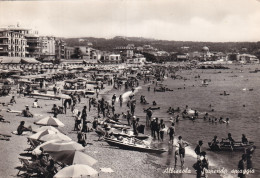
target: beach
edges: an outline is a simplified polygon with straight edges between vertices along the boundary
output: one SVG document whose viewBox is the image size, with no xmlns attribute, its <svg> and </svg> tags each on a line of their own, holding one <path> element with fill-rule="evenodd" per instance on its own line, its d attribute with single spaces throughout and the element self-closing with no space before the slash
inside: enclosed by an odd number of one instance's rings
<svg viewBox="0 0 260 178">
<path fill-rule="evenodd" d="M 207 151 L 211 170 L 221 170 L 223 167 L 229 174 L 220 174 L 212 173 L 209 177 L 236 177 L 236 174 L 230 174 L 232 169 L 236 169 L 241 153 L 215 153 L 208 150 L 207 145 L 207 141 L 211 141 L 212 137 L 217 134 L 221 137 L 225 137 L 228 132 L 237 133 L 234 137 L 238 139 L 242 133 L 234 131 L 242 124 L 235 120 L 240 115 L 233 115 L 237 108 L 232 101 L 234 101 L 231 96 L 235 94 L 232 90 L 237 91 L 238 89 L 232 87 L 231 81 L 234 80 L 232 76 L 238 76 L 236 79 L 246 80 L 249 76 L 248 71 L 252 69 L 248 67 L 243 67 L 243 75 L 239 66 L 232 66 L 232 70 L 185 70 L 177 72 L 189 80 L 173 80 L 168 77 L 163 83 L 175 91 L 162 93 L 147 91 L 149 85 L 154 86 L 154 84 L 145 84 L 141 83 L 139 87 L 136 87 L 134 93 L 137 100 L 136 113 L 137 117 L 140 117 L 140 123 L 145 123 L 143 108 L 148 107 L 138 103 L 141 95 L 145 95 L 148 101 L 156 100 L 161 109 L 154 112 L 153 117 L 163 118 L 167 126 L 171 125 L 168 119 L 172 116 L 166 112 L 169 106 L 179 107 L 184 108 L 186 104 L 193 109 L 197 109 L 200 113 L 207 112 L 216 116 L 231 117 L 231 125 L 213 124 L 199 120 L 194 123 L 188 120 L 179 122 L 176 126 L 176 131 L 175 142 L 179 134 L 183 136 L 184 140 L 189 142 L 190 146 L 186 148 L 186 154 L 183 172 L 181 170 L 179 161 L 174 171 L 174 155 L 175 147 L 168 143 L 168 137 L 165 133 L 165 142 L 152 141 L 157 146 L 169 150 L 161 155 L 150 154 L 141 152 L 118 149 L 117 147 L 112 147 L 103 141 L 98 141 L 98 135 L 94 132 L 87 132 L 87 144 L 85 152 L 99 162 L 92 167 L 99 171 L 100 177 L 177 177 L 187 178 L 195 177 L 196 173 L 192 167 L 196 160 L 196 156 L 193 150 L 200 139 L 204 140 L 203 150 Z M 11 96 L 15 96 L 17 103 L 12 106 L 1 106 L 1 114 L 9 123 L 1 123 L 1 132 L 11 135 L 10 141 L 1 140 L 0 151 L 2 155 L 0 172 L 2 177 L 15 177 L 18 171 L 16 167 L 21 165 L 18 159 L 19 157 L 28 156 L 24 150 L 30 146 L 27 143 L 27 136 L 19 136 L 10 133 L 16 130 L 19 123 L 23 120 L 26 126 L 30 125 L 34 128 L 39 127 L 32 123 L 49 115 L 53 104 L 62 105 L 61 100 L 39 99 L 39 105 L 43 108 L 31 108 L 32 104 L 35 98 L 20 96 L 14 91 L 9 95 L 1 98 L 1 102 L 9 103 Z M 132 92 L 124 89 L 119 90 L 115 89 L 111 86 L 106 86 L 99 94 L 99 98 L 105 98 L 105 100 L 110 101 L 114 92 L 117 96 L 122 95 L 124 98 L 124 103 L 122 108 L 119 107 L 119 102 L 116 102 L 116 113 L 126 112 L 126 103 Z M 72 140 L 77 141 L 77 132 L 73 131 L 74 125 L 74 120 L 73 115 L 69 109 L 66 114 L 59 114 L 58 117 L 66 126 L 60 129 L 69 136 Z M 6 112 L 8 108 L 21 111 L 25 108 L 25 105 L 29 105 L 30 111 L 34 114 L 34 118 L 27 118 L 19 116 L 15 113 Z M 201 87 L 201 80 L 193 77 L 199 74 L 201 78 L 210 78 L 211 82 L 208 87 Z M 229 100 L 224 103 L 219 93 L 224 90 L 224 86 L 230 94 Z M 88 115 L 87 120 L 92 121 L 97 114 L 97 109 L 92 107 Z M 82 98 L 81 103 L 76 105 L 76 109 L 81 111 L 84 105 L 88 106 L 88 98 Z M 244 127 L 252 127 L 251 133 L 246 133 L 252 140 L 258 141 L 253 132 L 257 131 L 251 126 L 244 125 Z M 257 88 L 251 84 L 241 85 L 241 92 L 245 88 L 253 88 L 257 94 Z M 243 108 L 247 111 L 240 111 L 242 115 L 248 114 L 250 110 L 255 113 L 257 111 L 252 111 L 252 107 Z M 110 168 L 115 172 L 111 173 L 104 173 L 99 168 Z M 248 95 L 249 100 L 246 106 L 251 102 L 254 96 Z M 209 103 L 214 107 L 214 112 L 210 112 Z M 146 127 L 145 134 L 150 134 L 150 129 Z M 228 105 L 235 110 L 229 110 L 225 109 Z M 127 121 L 122 119 L 122 122 L 127 123 Z M 226 161 L 231 158 L 233 161 Z M 257 78 L 257 73 L 253 75 Z M 242 95 L 238 93 L 237 97 Z M 260 144 L 257 141 L 256 145 Z M 253 174 L 248 176 L 255 176 Z M 254 159 L 258 157 L 254 156 Z"/>
</svg>

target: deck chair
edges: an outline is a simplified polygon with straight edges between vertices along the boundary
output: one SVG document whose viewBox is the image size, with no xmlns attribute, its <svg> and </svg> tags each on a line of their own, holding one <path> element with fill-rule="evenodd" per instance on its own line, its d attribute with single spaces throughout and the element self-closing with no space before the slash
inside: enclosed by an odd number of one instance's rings
<svg viewBox="0 0 260 178">
<path fill-rule="evenodd" d="M 40 143 L 39 141 L 29 138 L 28 137 L 27 143 L 31 146 L 23 151 L 27 151 L 27 153 L 28 153 L 34 150 Z"/>
<path fill-rule="evenodd" d="M 21 176 L 20 171 L 21 173 L 21 171 L 25 173 L 21 174 L 26 177 L 32 177 L 36 171 L 37 170 L 30 166 L 30 164 L 31 164 L 28 159 L 20 158 L 18 158 L 20 161 L 22 165 L 19 169 L 18 174 L 17 172 L 17 176 Z"/>
</svg>

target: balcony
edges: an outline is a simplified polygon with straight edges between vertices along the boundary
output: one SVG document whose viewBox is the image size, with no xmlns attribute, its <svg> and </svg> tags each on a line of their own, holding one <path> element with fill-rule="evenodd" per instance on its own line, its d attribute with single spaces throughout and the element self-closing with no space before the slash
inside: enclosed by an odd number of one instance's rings
<svg viewBox="0 0 260 178">
<path fill-rule="evenodd" d="M 0 46 L 6 46 L 7 45 L 8 47 L 9 43 L 7 42 L 3 42 L 5 43 L 0 43 Z"/>
<path fill-rule="evenodd" d="M 1 39 L 9 39 L 9 36 L 0 36 Z"/>
<path fill-rule="evenodd" d="M 10 52 L 10 50 L 4 49 L 2 50 L 0 50 L 0 53 L 6 53 Z"/>
<path fill-rule="evenodd" d="M 30 43 L 40 43 L 40 40 L 36 39 L 27 39 L 27 42 Z"/>
</svg>

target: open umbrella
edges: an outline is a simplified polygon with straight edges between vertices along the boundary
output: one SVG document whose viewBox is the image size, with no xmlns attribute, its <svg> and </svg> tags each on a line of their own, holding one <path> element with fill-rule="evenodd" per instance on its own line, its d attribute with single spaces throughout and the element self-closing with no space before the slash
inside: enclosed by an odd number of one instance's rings
<svg viewBox="0 0 260 178">
<path fill-rule="evenodd" d="M 39 149 L 45 145 L 49 144 L 53 142 L 60 141 L 58 140 L 52 140 L 45 142 L 37 146 L 32 152 L 33 155 L 39 155 L 43 152 Z"/>
<path fill-rule="evenodd" d="M 48 134 L 43 136 L 38 139 L 39 140 L 45 142 L 51 140 L 59 140 L 62 141 L 60 140 L 69 141 L 73 140 L 69 137 L 61 133 L 57 132 L 54 133 L 56 134 Z"/>
<path fill-rule="evenodd" d="M 75 151 L 75 150 L 79 151 L 77 150 L 82 150 L 85 148 L 82 145 L 74 141 L 55 141 L 57 142 L 52 142 L 43 146 L 42 147 L 45 152 L 56 152 L 63 151 L 68 150 L 66 151 L 70 150 Z"/>
<path fill-rule="evenodd" d="M 37 132 L 35 133 L 40 132 L 46 130 L 51 130 L 55 132 L 62 132 L 56 128 L 52 126 L 42 126 L 42 127 L 34 129 L 33 128 L 33 132 Z"/>
<path fill-rule="evenodd" d="M 49 153 L 54 160 L 60 162 L 61 162 L 68 165 L 77 164 L 85 164 L 91 166 L 98 162 L 96 160 L 90 156 L 80 151 L 72 150 L 64 150 L 66 151 L 53 152 L 49 152 Z"/>
<path fill-rule="evenodd" d="M 45 130 L 38 132 L 28 137 L 29 138 L 37 140 L 46 135 L 50 134 L 54 134 L 59 133 L 48 129 L 45 129 Z"/>
<path fill-rule="evenodd" d="M 35 124 L 40 125 L 50 126 L 63 127 L 65 126 L 60 120 L 51 116 L 44 118 L 36 122 L 35 123 Z"/>
<path fill-rule="evenodd" d="M 91 167 L 87 165 L 77 164 L 78 165 L 73 165 L 66 167 L 62 169 L 55 175 L 54 174 L 54 178 L 75 178 L 88 177 L 86 176 L 93 177 L 98 177 L 98 172 L 94 169 Z"/>
</svg>

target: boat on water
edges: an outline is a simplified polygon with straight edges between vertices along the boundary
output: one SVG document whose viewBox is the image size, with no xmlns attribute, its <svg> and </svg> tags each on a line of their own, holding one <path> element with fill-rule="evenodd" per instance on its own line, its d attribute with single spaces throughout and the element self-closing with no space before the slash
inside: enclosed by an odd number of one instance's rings
<svg viewBox="0 0 260 178">
<path fill-rule="evenodd" d="M 224 141 L 217 144 L 213 144 L 210 142 L 208 142 L 209 148 L 213 151 L 244 151 L 245 149 L 254 147 L 254 142 L 249 142 L 246 144 L 245 144 L 241 142 L 234 142 L 232 146 L 231 142 L 225 141 Z"/>
<path fill-rule="evenodd" d="M 151 148 L 147 145 L 143 144 L 127 142 L 109 138 L 105 137 L 104 139 L 109 145 L 118 147 L 122 149 L 137 151 L 141 152 L 145 152 L 152 153 L 161 154 L 167 151 L 168 150 L 163 149 Z"/>
</svg>

